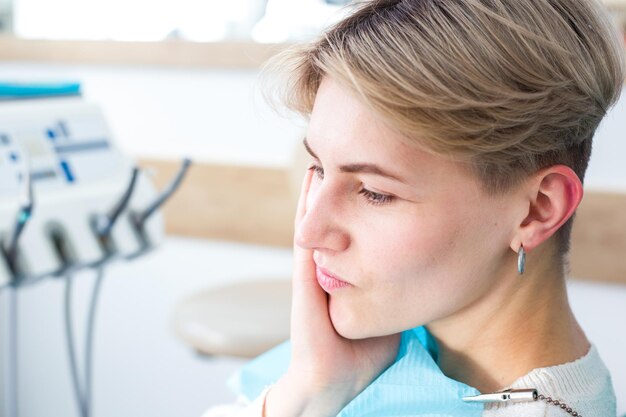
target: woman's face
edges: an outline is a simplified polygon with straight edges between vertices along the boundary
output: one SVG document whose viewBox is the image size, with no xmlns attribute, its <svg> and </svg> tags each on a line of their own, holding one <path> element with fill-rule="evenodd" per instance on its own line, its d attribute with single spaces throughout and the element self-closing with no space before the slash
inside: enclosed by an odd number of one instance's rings
<svg viewBox="0 0 626 417">
<path fill-rule="evenodd" d="M 514 264 L 504 263 L 512 237 L 511 218 L 504 218 L 508 210 L 506 198 L 489 197 L 480 189 L 478 181 L 463 164 L 439 157 L 402 143 L 399 134 L 383 124 L 374 114 L 337 83 L 326 77 L 318 90 L 305 142 L 313 156 L 311 166 L 315 170 L 306 203 L 306 214 L 296 229 L 296 244 L 312 250 L 316 265 L 351 285 L 329 290 L 329 313 L 335 329 L 344 337 L 361 338 L 391 334 L 448 317 L 479 303 L 488 296 L 497 278 Z"/>
</svg>

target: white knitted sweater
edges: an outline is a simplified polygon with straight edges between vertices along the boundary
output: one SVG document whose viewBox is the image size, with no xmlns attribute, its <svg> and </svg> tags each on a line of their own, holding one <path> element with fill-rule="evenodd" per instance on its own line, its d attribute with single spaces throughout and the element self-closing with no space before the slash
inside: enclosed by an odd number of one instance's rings
<svg viewBox="0 0 626 417">
<path fill-rule="evenodd" d="M 536 388 L 538 393 L 551 398 L 567 405 L 581 417 L 616 417 L 616 401 L 609 372 L 600 357 L 596 348 L 592 345 L 588 353 L 584 356 L 572 362 L 549 367 L 535 369 L 518 379 L 507 388 Z M 486 405 L 482 417 L 567 417 L 572 416 L 558 406 L 542 401 L 534 402 L 504 403 L 494 403 Z M 202 417 L 262 417 L 262 408 L 264 399 L 268 387 L 252 403 L 241 397 L 236 403 L 209 408 Z"/>
</svg>

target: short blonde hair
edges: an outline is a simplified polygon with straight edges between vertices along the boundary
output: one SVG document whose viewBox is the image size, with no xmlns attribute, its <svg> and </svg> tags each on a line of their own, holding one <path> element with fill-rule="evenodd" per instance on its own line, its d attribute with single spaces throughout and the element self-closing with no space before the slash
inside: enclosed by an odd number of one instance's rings
<svg viewBox="0 0 626 417">
<path fill-rule="evenodd" d="M 277 97 L 288 108 L 305 115 L 310 114 L 321 79 L 327 75 L 339 81 L 413 143 L 434 153 L 448 155 L 468 162 L 486 191 L 492 195 L 505 192 L 539 169 L 556 164 L 564 164 L 572 168 L 582 181 L 588 164 L 594 132 L 607 111 L 618 99 L 625 76 L 624 47 L 606 10 L 594 0 L 374 0 L 353 4 L 354 11 L 312 43 L 291 48 L 273 59 L 267 71 L 285 74 Z M 557 233 L 559 254 L 563 256 L 569 251 L 570 220 Z"/>
</svg>

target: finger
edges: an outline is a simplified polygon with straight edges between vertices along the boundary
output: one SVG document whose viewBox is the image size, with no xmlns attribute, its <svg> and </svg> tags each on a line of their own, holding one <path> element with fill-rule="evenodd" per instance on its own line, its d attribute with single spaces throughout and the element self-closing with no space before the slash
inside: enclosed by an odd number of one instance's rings
<svg viewBox="0 0 626 417">
<path fill-rule="evenodd" d="M 311 184 L 314 173 L 310 168 L 305 175 L 302 185 L 296 213 L 294 240 L 294 278 L 299 280 L 312 281 L 316 283 L 315 268 L 312 256 L 312 250 L 303 248 L 296 243 L 295 237 L 300 231 L 300 225 L 306 214 L 306 207 Z"/>
<path fill-rule="evenodd" d="M 328 307 L 327 296 L 317 281 L 315 266 L 312 250 L 304 248 L 294 242 L 294 260 L 291 327 L 292 341 L 294 348 L 298 346 L 309 349 L 327 340 L 328 337 L 335 337 L 335 332 L 328 314 Z M 297 210 L 295 228 L 297 234 L 301 222 L 306 215 L 307 209 L 306 205 L 313 175 L 312 171 L 308 170 L 303 182 Z"/>
<path fill-rule="evenodd" d="M 305 272 L 312 268 L 312 272 L 296 275 L 303 279 L 316 281 L 314 264 L 312 258 L 312 251 L 301 247 L 296 242 L 296 237 L 299 232 L 300 234 L 300 225 L 306 214 L 307 209 L 308 193 L 309 193 L 314 173 L 310 168 L 306 173 L 303 180 L 296 213 L 294 228 L 294 259 L 296 267 L 301 266 L 303 272 Z"/>
<path fill-rule="evenodd" d="M 306 213 L 306 202 L 313 174 L 313 172 L 311 169 L 307 169 L 302 184 L 299 198 L 296 211 L 295 223 L 296 228 Z"/>
</svg>

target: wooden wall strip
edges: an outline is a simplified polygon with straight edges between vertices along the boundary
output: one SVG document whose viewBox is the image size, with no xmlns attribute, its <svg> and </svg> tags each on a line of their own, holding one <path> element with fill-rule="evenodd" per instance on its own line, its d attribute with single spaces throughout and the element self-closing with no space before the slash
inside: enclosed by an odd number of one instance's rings
<svg viewBox="0 0 626 417">
<path fill-rule="evenodd" d="M 68 40 L 40 40 L 22 39 L 9 36 L 0 36 L 0 61 L 29 61 L 59 63 L 119 65 L 148 65 L 182 67 L 229 68 L 256 69 L 270 57 L 287 46 L 280 44 L 261 44 L 249 42 L 220 42 L 206 43 L 183 41 L 137 42 Z"/>
<path fill-rule="evenodd" d="M 588 278 L 607 282 L 626 283 L 626 194 L 594 192 L 587 191 L 577 211 L 572 234 L 572 244 L 570 256 L 571 276 L 579 278 Z"/>
<path fill-rule="evenodd" d="M 296 201 L 291 196 L 287 170 L 225 165 L 192 164 L 180 189 L 164 207 L 166 231 L 169 234 L 291 247 L 293 238 L 293 225 Z M 161 188 L 169 182 L 178 168 L 178 163 L 155 160 L 143 160 L 138 163 L 144 168 L 155 169 L 153 180 L 157 187 Z"/>
<path fill-rule="evenodd" d="M 293 235 L 293 221 L 297 196 L 294 196 L 293 178 L 288 170 L 203 164 L 196 164 L 191 166 L 189 174 L 180 190 L 164 208 L 167 233 L 171 234 L 291 247 Z M 572 246 L 570 259 L 571 275 L 576 278 L 626 284 L 626 194 L 614 194 L 587 191 L 577 213 L 572 236 Z M 167 161 L 143 160 L 140 165 L 157 169 L 154 180 L 158 187 L 162 187 L 176 171 L 178 164 Z"/>
</svg>

